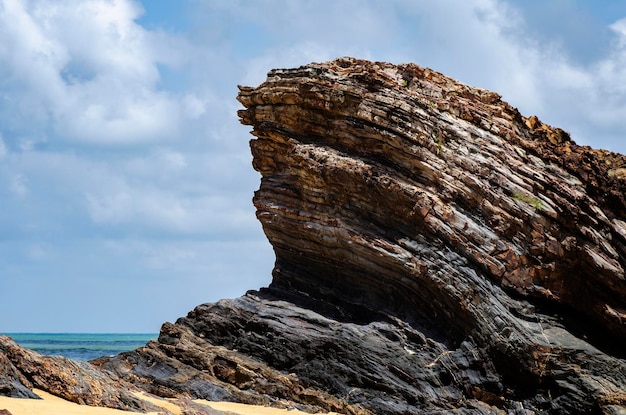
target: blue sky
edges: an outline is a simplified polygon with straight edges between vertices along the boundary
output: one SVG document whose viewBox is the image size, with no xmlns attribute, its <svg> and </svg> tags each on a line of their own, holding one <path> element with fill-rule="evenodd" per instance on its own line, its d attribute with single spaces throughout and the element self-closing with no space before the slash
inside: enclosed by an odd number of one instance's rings
<svg viewBox="0 0 626 415">
<path fill-rule="evenodd" d="M 260 178 L 251 165 L 249 128 L 237 123 L 236 84 L 257 85 L 273 67 L 292 67 L 347 55 L 396 63 L 413 62 L 427 66 L 474 86 L 495 90 L 525 115 L 537 114 L 541 120 L 569 131 L 576 142 L 626 153 L 626 2 L 619 0 L 341 0 L 176 0 L 0 0 L 0 332 L 156 332 L 164 321 L 173 321 L 201 303 L 235 296 L 269 284 L 274 257 L 254 214 L 251 198 Z"/>
</svg>

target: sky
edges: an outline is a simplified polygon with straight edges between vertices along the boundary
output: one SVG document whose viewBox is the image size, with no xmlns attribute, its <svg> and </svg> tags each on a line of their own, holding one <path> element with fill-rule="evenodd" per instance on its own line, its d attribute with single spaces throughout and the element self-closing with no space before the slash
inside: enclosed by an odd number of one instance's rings
<svg viewBox="0 0 626 415">
<path fill-rule="evenodd" d="M 237 296 L 270 284 L 274 255 L 257 219 L 251 200 L 261 178 L 251 167 L 249 128 L 238 123 L 237 85 L 258 86 L 271 68 L 285 68 L 347 56 L 397 63 L 413 62 L 436 70 L 470 85 L 497 91 L 523 114 L 565 129 L 577 143 L 626 153 L 626 1 L 615 0 L 0 0 L 0 332 L 157 332 L 163 322 L 176 320 L 199 304 Z"/>
</svg>

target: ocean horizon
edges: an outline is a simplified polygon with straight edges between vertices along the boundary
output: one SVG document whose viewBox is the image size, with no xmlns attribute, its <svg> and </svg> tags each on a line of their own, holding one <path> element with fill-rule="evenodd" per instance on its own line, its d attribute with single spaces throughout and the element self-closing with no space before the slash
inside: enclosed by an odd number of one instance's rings
<svg viewBox="0 0 626 415">
<path fill-rule="evenodd" d="M 150 340 L 158 338 L 158 333 L 2 333 L 12 338 L 21 346 L 35 351 L 43 355 L 54 356 L 63 356 L 71 359 L 86 361 L 105 356 L 113 356 L 123 352 L 133 350 L 144 345 Z"/>
</svg>

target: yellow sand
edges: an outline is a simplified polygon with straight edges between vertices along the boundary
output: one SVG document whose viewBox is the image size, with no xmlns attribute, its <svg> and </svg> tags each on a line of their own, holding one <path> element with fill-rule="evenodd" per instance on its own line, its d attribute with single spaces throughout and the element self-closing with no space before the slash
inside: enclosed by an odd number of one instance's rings
<svg viewBox="0 0 626 415">
<path fill-rule="evenodd" d="M 208 405 L 212 408 L 220 411 L 229 412 L 242 415 L 311 415 L 308 413 L 297 410 L 290 410 L 273 408 L 254 405 L 247 405 L 229 402 L 218 402 L 210 401 L 194 400 L 194 402 Z M 326 414 L 329 415 L 340 415 L 334 412 Z"/>
<path fill-rule="evenodd" d="M 43 400 L 9 398 L 0 396 L 0 409 L 6 409 L 13 415 L 126 415 L 134 413 L 115 409 L 94 407 L 76 404 L 34 388 L 35 393 L 40 396 Z M 309 415 L 304 412 L 296 410 L 285 410 L 252 405 L 248 405 L 226 402 L 217 402 L 201 400 L 194 400 L 195 403 L 207 405 L 216 410 L 243 415 Z M 140 397 L 168 410 L 177 415 L 182 415 L 181 409 L 170 401 L 141 394 Z M 153 411 L 150 415 L 157 415 Z"/>
<path fill-rule="evenodd" d="M 129 412 L 107 408 L 102 408 L 80 405 L 57 397 L 40 390 L 34 389 L 33 391 L 43 399 L 41 400 L 0 397 L 0 409 L 6 409 L 13 415 L 107 415 L 128 415 Z"/>
<path fill-rule="evenodd" d="M 166 400 L 151 396 L 145 393 L 134 393 L 139 398 L 148 401 L 158 406 L 165 408 L 171 412 L 175 415 L 183 415 L 182 410 L 176 405 Z"/>
</svg>

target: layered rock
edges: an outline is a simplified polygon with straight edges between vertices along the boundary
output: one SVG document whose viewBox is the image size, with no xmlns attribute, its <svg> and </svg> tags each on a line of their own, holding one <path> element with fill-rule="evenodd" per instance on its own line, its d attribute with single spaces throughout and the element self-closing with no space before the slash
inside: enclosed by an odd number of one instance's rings
<svg viewBox="0 0 626 415">
<path fill-rule="evenodd" d="M 241 122 L 252 127 L 253 166 L 263 177 L 254 198 L 258 218 L 277 256 L 271 287 L 235 299 L 199 306 L 186 317 L 164 327 L 159 341 L 104 363 L 104 367 L 152 391 L 277 405 L 352 413 L 398 414 L 411 413 L 624 413 L 626 409 L 626 281 L 626 203 L 625 156 L 575 144 L 565 131 L 545 125 L 535 117 L 524 117 L 497 94 L 462 84 L 419 65 L 395 65 L 344 58 L 335 61 L 270 72 L 266 82 L 256 88 L 240 87 Z"/>
<path fill-rule="evenodd" d="M 0 336 L 0 395 L 17 398 L 40 399 L 31 389 L 37 388 L 48 392 L 72 402 L 94 406 L 100 406 L 138 412 L 144 412 L 159 409 L 131 393 L 138 390 L 110 373 L 104 372 L 86 362 L 72 360 L 58 356 L 43 356 L 33 351 L 21 347 L 7 336 Z"/>
<path fill-rule="evenodd" d="M 202 333 L 192 330 L 187 325 L 166 323 L 162 328 L 158 341 L 152 341 L 142 348 L 110 358 L 104 358 L 91 362 L 107 370 L 113 372 L 150 393 L 160 396 L 171 397 L 189 396 L 195 399 L 230 401 L 288 409 L 295 408 L 309 412 L 334 411 L 345 413 L 367 413 L 320 388 L 313 387 L 301 379 L 293 372 L 288 372 L 230 344 L 226 346 L 218 345 L 221 341 L 211 341 Z M 257 335 L 264 337 L 272 334 L 259 327 L 256 334 L 241 332 L 241 324 L 249 317 L 248 324 L 253 325 L 258 311 L 275 306 L 254 296 L 247 296 L 234 301 L 224 300 L 210 308 L 209 314 L 220 319 L 227 326 L 222 328 L 224 334 L 232 329 L 229 340 L 225 335 L 221 340 L 228 341 L 234 336 L 242 339 Z M 210 319 L 202 320 L 201 310 L 205 306 L 201 306 L 194 312 L 199 318 L 197 324 L 208 324 L 214 337 L 219 329 Z M 265 356 L 273 355 L 280 360 L 284 350 L 264 350 Z M 289 310 L 279 310 L 278 316 L 283 317 L 296 307 L 281 302 Z M 262 339 L 255 344 L 257 348 L 269 347 Z"/>
<path fill-rule="evenodd" d="M 271 287 L 238 298 L 200 306 L 173 324 L 165 324 L 158 340 L 134 351 L 93 363 L 157 395 L 228 400 L 347 414 L 468 413 L 571 413 L 626 414 L 626 156 L 577 145 L 565 131 L 545 125 L 536 117 L 524 117 L 497 94 L 462 84 L 417 64 L 395 65 L 344 58 L 335 61 L 270 72 L 266 82 L 255 88 L 241 86 L 238 98 L 245 108 L 239 112 L 242 123 L 252 126 L 253 167 L 263 176 L 254 200 L 258 217 L 277 257 Z"/>
<path fill-rule="evenodd" d="M 123 411 L 164 415 L 182 414 L 187 415 L 223 415 L 224 413 L 202 403 L 193 402 L 186 394 L 179 394 L 176 398 L 167 400 L 148 395 L 140 389 L 110 372 L 104 371 L 89 362 L 71 360 L 60 356 L 44 356 L 20 346 L 7 336 L 0 336 L 0 396 L 27 399 L 40 399 L 40 390 L 77 404 L 118 409 Z M 10 415 L 9 411 L 0 409 L 0 415 L 5 413 Z"/>
<path fill-rule="evenodd" d="M 575 145 L 564 131 L 544 125 L 536 117 L 524 118 L 496 94 L 462 85 L 437 73 L 411 65 L 397 67 L 343 59 L 327 65 L 313 65 L 290 71 L 274 71 L 258 89 L 243 88 L 238 99 L 248 108 L 240 113 L 243 123 L 254 125 L 252 147 L 255 167 L 264 177 L 255 199 L 258 216 L 276 252 L 277 260 L 273 284 L 321 294 L 326 286 L 342 301 L 377 304 L 389 310 L 394 295 L 393 312 L 412 315 L 418 308 L 430 318 L 442 307 L 429 300 L 429 288 L 452 299 L 454 318 L 444 320 L 460 338 L 476 323 L 471 308 L 477 308 L 480 299 L 459 301 L 465 288 L 445 288 L 461 284 L 464 275 L 476 274 L 494 286 L 530 298 L 575 310 L 609 331 L 623 343 L 626 339 L 626 283 L 624 275 L 626 232 L 625 181 L 617 175 L 626 164 L 626 157 Z M 490 310 L 495 295 L 486 295 Z M 476 282 L 466 281 L 472 291 Z"/>
</svg>

